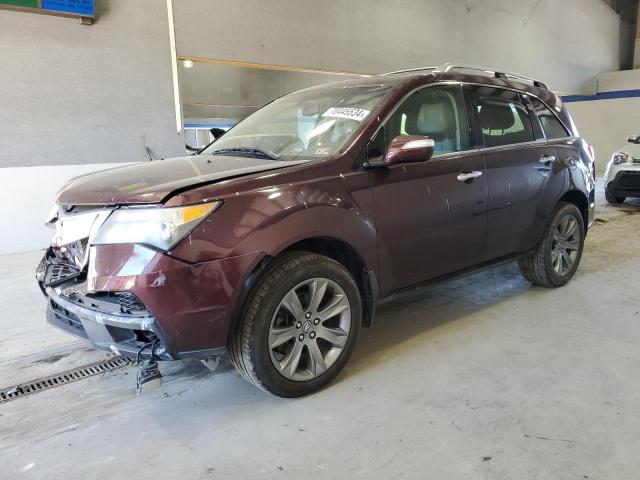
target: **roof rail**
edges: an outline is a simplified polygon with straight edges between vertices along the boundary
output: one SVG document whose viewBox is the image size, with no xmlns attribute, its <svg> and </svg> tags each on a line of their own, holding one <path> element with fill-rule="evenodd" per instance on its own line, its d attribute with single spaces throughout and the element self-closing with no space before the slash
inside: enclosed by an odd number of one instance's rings
<svg viewBox="0 0 640 480">
<path fill-rule="evenodd" d="M 548 89 L 548 87 L 542 82 L 523 75 L 510 72 L 499 71 L 489 67 L 461 64 L 445 63 L 441 65 L 433 67 L 420 67 L 386 73 L 382 75 L 390 75 L 415 72 L 424 71 L 429 71 L 432 73 L 447 73 L 453 70 L 467 70 L 491 74 L 497 78 L 507 79 L 512 78 L 518 80 L 522 80 L 530 82 L 535 86 L 541 88 Z"/>
<path fill-rule="evenodd" d="M 429 67 L 420 67 L 389 72 L 388 72 L 381 74 L 381 76 L 388 75 L 393 75 L 407 73 L 423 71 L 433 71 L 437 70 L 440 66 L 431 66 Z"/>
</svg>

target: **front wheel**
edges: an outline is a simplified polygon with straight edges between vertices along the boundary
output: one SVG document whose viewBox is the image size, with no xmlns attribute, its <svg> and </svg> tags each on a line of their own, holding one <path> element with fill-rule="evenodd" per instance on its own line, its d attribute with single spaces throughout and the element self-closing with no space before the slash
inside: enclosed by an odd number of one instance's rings
<svg viewBox="0 0 640 480">
<path fill-rule="evenodd" d="M 573 204 L 563 202 L 558 205 L 550 217 L 545 228 L 542 240 L 534 251 L 519 260 L 519 266 L 522 273 L 531 283 L 546 287 L 559 287 L 568 283 L 577 270 L 583 251 L 585 235 L 584 221 L 580 210 Z"/>
<path fill-rule="evenodd" d="M 619 204 L 623 203 L 626 199 L 626 197 L 622 196 L 615 196 L 611 194 L 608 190 L 605 190 L 605 197 L 608 203 L 613 204 Z"/>
<path fill-rule="evenodd" d="M 326 257 L 306 252 L 294 252 L 283 256 L 267 269 L 249 294 L 239 327 L 230 341 L 229 349 L 231 360 L 239 373 L 260 388 L 282 397 L 298 397 L 314 392 L 328 384 L 343 368 L 353 350 L 362 319 L 362 311 L 360 295 L 356 284 L 349 272 L 339 263 Z"/>
</svg>

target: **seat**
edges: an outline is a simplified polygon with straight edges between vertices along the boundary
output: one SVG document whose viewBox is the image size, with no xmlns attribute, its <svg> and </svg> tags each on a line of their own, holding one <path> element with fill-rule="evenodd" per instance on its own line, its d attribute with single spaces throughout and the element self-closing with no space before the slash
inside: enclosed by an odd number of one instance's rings
<svg viewBox="0 0 640 480">
<path fill-rule="evenodd" d="M 498 146 L 510 143 L 518 143 L 520 136 L 518 132 L 505 132 L 514 126 L 515 119 L 512 111 L 507 104 L 499 103 L 490 103 L 486 102 L 481 108 L 479 114 L 481 126 L 483 130 L 496 131 L 500 131 L 501 135 L 494 135 L 484 134 L 485 140 L 485 145 L 488 147 Z"/>
<path fill-rule="evenodd" d="M 457 146 L 455 114 L 451 103 L 448 99 L 444 101 L 435 103 L 426 103 L 421 105 L 414 122 L 414 127 L 407 129 L 409 134 L 428 136 L 434 140 L 435 144 L 434 149 L 434 153 L 445 153 L 458 150 Z"/>
</svg>

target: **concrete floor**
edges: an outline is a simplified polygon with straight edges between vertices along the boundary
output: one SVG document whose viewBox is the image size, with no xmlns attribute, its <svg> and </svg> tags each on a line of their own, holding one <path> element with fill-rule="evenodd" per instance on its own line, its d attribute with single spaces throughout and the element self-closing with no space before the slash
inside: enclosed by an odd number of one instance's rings
<svg viewBox="0 0 640 480">
<path fill-rule="evenodd" d="M 640 238 L 640 200 L 617 207 L 604 205 L 599 191 L 597 221 L 589 237 L 579 272 L 568 286 L 554 291 L 530 286 L 511 264 L 407 294 L 381 306 L 376 327 L 363 330 L 351 361 L 332 386 L 306 399 L 284 400 L 263 393 L 242 380 L 227 366 L 213 374 L 194 361 L 164 367 L 165 383 L 161 389 L 139 398 L 134 395 L 134 368 L 115 371 L 0 405 L 0 478 L 94 479 L 115 478 L 280 478 L 587 479 L 637 479 L 640 471 Z M 0 388 L 98 360 L 106 357 L 44 324 L 43 302 L 32 277 L 39 253 L 0 257 L 0 294 L 4 308 L 0 320 Z"/>
</svg>

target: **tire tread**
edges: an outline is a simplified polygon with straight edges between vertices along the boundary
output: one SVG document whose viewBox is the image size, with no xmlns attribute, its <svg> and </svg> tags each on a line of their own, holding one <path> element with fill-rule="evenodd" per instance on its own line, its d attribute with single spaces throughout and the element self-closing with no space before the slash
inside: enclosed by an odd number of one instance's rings
<svg viewBox="0 0 640 480">
<path fill-rule="evenodd" d="M 546 266 L 546 258 L 547 242 L 556 217 L 560 211 L 569 206 L 577 208 L 573 203 L 565 202 L 559 202 L 549 217 L 544 229 L 542 239 L 536 246 L 534 250 L 528 254 L 520 258 L 518 262 L 519 268 L 523 276 L 531 283 L 548 288 L 554 288 L 562 285 L 565 283 L 558 283 L 553 281 Z"/>
<path fill-rule="evenodd" d="M 247 380 L 266 392 L 274 393 L 266 384 L 261 381 L 256 372 L 255 364 L 256 360 L 251 344 L 252 339 L 256 325 L 256 318 L 264 301 L 275 284 L 281 281 L 288 273 L 313 263 L 331 261 L 331 259 L 313 253 L 294 251 L 284 255 L 275 261 L 263 274 L 257 284 L 254 292 L 248 296 L 249 301 L 245 307 L 238 328 L 231 337 L 228 350 L 231 361 L 236 370 Z"/>
</svg>

